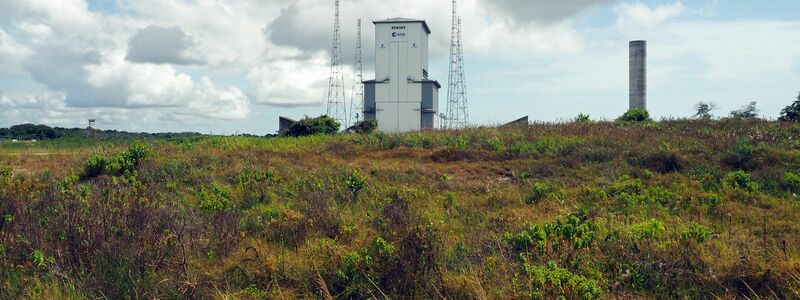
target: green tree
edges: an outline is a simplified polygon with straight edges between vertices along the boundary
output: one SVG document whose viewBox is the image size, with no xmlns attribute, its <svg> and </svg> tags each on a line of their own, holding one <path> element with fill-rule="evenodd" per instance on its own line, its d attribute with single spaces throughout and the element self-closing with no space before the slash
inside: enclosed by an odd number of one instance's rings
<svg viewBox="0 0 800 300">
<path fill-rule="evenodd" d="M 693 116 L 697 119 L 702 120 L 709 120 L 713 118 L 713 116 L 711 112 L 717 109 L 717 105 L 715 103 L 711 102 L 700 102 L 695 105 L 696 114 Z"/>
<path fill-rule="evenodd" d="M 294 124 L 286 131 L 285 135 L 295 137 L 317 135 L 328 135 L 338 133 L 341 124 L 334 119 L 326 115 L 315 118 L 311 118 L 307 117 Z"/>
<path fill-rule="evenodd" d="M 780 121 L 789 122 L 800 122 L 800 93 L 798 93 L 797 100 L 790 105 L 785 108 L 781 111 L 781 115 L 779 118 Z"/>
<path fill-rule="evenodd" d="M 734 119 L 744 120 L 745 119 L 754 119 L 758 117 L 758 111 L 756 107 L 757 102 L 753 101 L 746 105 L 741 108 L 741 109 L 730 112 L 730 117 Z"/>
</svg>

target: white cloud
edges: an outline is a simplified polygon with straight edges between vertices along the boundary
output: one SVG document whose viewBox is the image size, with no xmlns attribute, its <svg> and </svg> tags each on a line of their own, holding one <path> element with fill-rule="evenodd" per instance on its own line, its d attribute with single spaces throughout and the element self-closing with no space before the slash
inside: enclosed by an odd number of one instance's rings
<svg viewBox="0 0 800 300">
<path fill-rule="evenodd" d="M 502 12 L 514 19 L 515 23 L 523 24 L 538 23 L 547 23 L 559 21 L 573 16 L 586 9 L 596 6 L 611 3 L 617 0 L 577 0 L 563 1 L 541 0 L 482 0 L 484 5 L 498 9 Z"/>
<path fill-rule="evenodd" d="M 185 34 L 183 30 L 178 26 L 168 27 L 163 27 L 155 25 L 150 25 L 139 30 L 129 41 L 126 59 L 133 62 L 142 63 L 169 64 L 183 65 L 202 64 L 203 60 L 193 53 L 195 44 L 193 38 Z"/>
<path fill-rule="evenodd" d="M 638 27 L 651 27 L 664 22 L 668 20 L 679 16 L 687 12 L 687 8 L 682 2 L 678 2 L 652 7 L 640 2 L 629 4 L 624 4 L 618 5 L 615 9 L 617 16 L 617 27 L 623 29 L 630 29 Z"/>
<path fill-rule="evenodd" d="M 123 60 L 121 55 L 117 55 L 117 57 L 101 64 L 86 66 L 87 75 L 87 81 L 92 88 L 98 90 L 120 91 L 125 97 L 119 105 L 124 106 L 138 107 L 145 106 L 176 106 L 184 103 L 187 96 L 193 88 L 193 83 L 189 75 L 178 73 L 171 65 L 135 64 L 129 63 Z"/>
<path fill-rule="evenodd" d="M 189 102 L 190 114 L 196 113 L 209 118 L 229 120 L 242 119 L 247 117 L 250 112 L 250 100 L 244 93 L 237 88 L 230 88 L 227 90 L 221 90 L 217 89 L 208 77 L 203 77 L 194 93 L 192 100 Z"/>
<path fill-rule="evenodd" d="M 328 78 L 330 71 L 329 58 L 324 52 L 320 51 L 308 59 L 295 59 L 289 58 L 266 62 L 262 66 L 253 68 L 248 72 L 248 78 L 255 87 L 253 93 L 254 99 L 259 103 L 282 106 L 303 105 L 319 105 L 324 103 L 327 91 Z"/>
</svg>

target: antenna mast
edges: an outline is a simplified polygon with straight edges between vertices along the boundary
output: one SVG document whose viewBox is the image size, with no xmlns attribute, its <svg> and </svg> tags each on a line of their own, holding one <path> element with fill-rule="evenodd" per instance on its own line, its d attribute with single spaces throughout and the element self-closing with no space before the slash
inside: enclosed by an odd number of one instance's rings
<svg viewBox="0 0 800 300">
<path fill-rule="evenodd" d="M 469 121 L 468 114 L 465 75 L 463 52 L 462 27 L 461 18 L 457 13 L 457 1 L 453 0 L 452 4 L 453 6 L 452 18 L 450 62 L 448 81 L 448 93 L 447 112 L 446 117 L 443 123 L 446 128 L 453 129 L 462 129 L 467 127 Z"/>
<path fill-rule="evenodd" d="M 357 34 L 355 55 L 354 74 L 354 78 L 351 96 L 351 108 L 350 118 L 347 124 L 354 125 L 361 120 L 361 116 L 363 108 L 363 67 L 361 27 L 362 21 L 359 17 L 357 21 Z"/>
<path fill-rule="evenodd" d="M 329 87 L 327 103 L 327 115 L 332 118 L 345 125 L 347 120 L 347 110 L 345 100 L 343 72 L 342 60 L 341 37 L 339 16 L 340 0 L 335 0 L 335 18 L 333 42 L 331 57 L 331 73 L 329 81 Z"/>
</svg>

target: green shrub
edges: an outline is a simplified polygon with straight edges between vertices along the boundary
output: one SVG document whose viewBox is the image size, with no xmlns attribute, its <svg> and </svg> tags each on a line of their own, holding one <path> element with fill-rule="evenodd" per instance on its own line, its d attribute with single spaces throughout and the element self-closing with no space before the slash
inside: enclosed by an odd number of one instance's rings
<svg viewBox="0 0 800 300">
<path fill-rule="evenodd" d="M 711 235 L 712 231 L 711 229 L 703 225 L 693 222 L 681 232 L 681 237 L 685 240 L 690 241 L 694 241 L 698 243 L 705 243 Z"/>
<path fill-rule="evenodd" d="M 347 188 L 352 194 L 355 199 L 358 199 L 358 194 L 365 186 L 367 182 L 365 177 L 361 176 L 357 170 L 353 170 L 345 179 L 345 184 Z"/>
<path fill-rule="evenodd" d="M 150 153 L 150 149 L 146 146 L 135 141 L 129 146 L 127 150 L 119 155 L 112 157 L 106 157 L 95 155 L 90 158 L 85 165 L 82 177 L 84 179 L 90 179 L 105 174 L 116 176 L 128 173 L 132 173 L 138 166 Z"/>
<path fill-rule="evenodd" d="M 655 219 L 651 219 L 650 221 L 646 221 L 632 226 L 631 231 L 634 237 L 639 240 L 652 239 L 660 239 L 664 237 L 665 231 L 665 227 L 664 223 L 660 221 Z"/>
<path fill-rule="evenodd" d="M 215 215 L 219 213 L 233 211 L 234 205 L 231 200 L 230 191 L 226 188 L 215 182 L 208 188 L 202 188 L 198 196 L 199 200 L 199 210 L 210 215 Z"/>
<path fill-rule="evenodd" d="M 268 225 L 279 217 L 279 211 L 266 205 L 259 205 L 245 211 L 239 222 L 240 226 L 244 231 L 252 233 L 262 233 L 268 230 Z"/>
<path fill-rule="evenodd" d="M 347 132 L 351 133 L 364 134 L 369 134 L 373 132 L 377 129 L 378 124 L 377 121 L 373 120 L 363 120 L 356 123 L 352 126 L 347 129 Z"/>
<path fill-rule="evenodd" d="M 713 209 L 720 205 L 723 201 L 723 197 L 717 194 L 713 193 L 708 195 L 702 198 L 702 200 L 703 204 L 707 205 L 710 209 Z"/>
<path fill-rule="evenodd" d="M 590 117 L 588 114 L 582 114 L 582 113 L 575 117 L 574 122 L 577 123 L 589 123 L 591 122 Z"/>
<path fill-rule="evenodd" d="M 617 121 L 624 122 L 642 122 L 651 120 L 649 116 L 649 112 L 645 109 L 641 108 L 635 108 L 628 111 L 618 118 Z"/>
<path fill-rule="evenodd" d="M 445 203 L 444 204 L 445 208 L 447 208 L 448 209 L 456 206 L 456 193 L 452 192 L 446 192 L 444 196 Z"/>
<path fill-rule="evenodd" d="M 13 173 L 13 169 L 10 167 L 0 167 L 0 177 L 11 177 L 11 176 Z"/>
<path fill-rule="evenodd" d="M 723 186 L 735 190 L 740 190 L 748 192 L 756 192 L 760 190 L 760 186 L 750 178 L 752 177 L 746 172 L 739 170 L 741 171 L 732 172 L 728 173 L 723 180 Z"/>
<path fill-rule="evenodd" d="M 726 159 L 726 163 L 727 163 L 736 168 L 744 170 L 751 170 L 755 168 L 753 161 L 755 154 L 755 148 L 751 141 L 747 138 L 743 138 L 738 140 L 734 146 L 732 151 Z"/>
<path fill-rule="evenodd" d="M 782 179 L 783 186 L 789 191 L 793 193 L 800 193 L 800 175 L 795 174 L 791 172 L 786 172 L 788 173 L 785 173 Z"/>
<path fill-rule="evenodd" d="M 535 182 L 533 185 L 530 193 L 526 200 L 526 203 L 531 204 L 537 203 L 545 199 L 552 190 L 552 189 L 548 184 L 540 182 Z"/>
<path fill-rule="evenodd" d="M 587 219 L 582 215 L 574 213 L 551 222 L 540 225 L 532 225 L 518 234 L 505 233 L 504 237 L 517 251 L 526 252 L 531 252 L 534 248 L 543 254 L 548 248 L 555 253 L 559 253 L 561 248 L 576 250 L 588 248 L 595 240 L 598 227 L 595 223 Z"/>
<path fill-rule="evenodd" d="M 545 266 L 530 265 L 524 261 L 524 269 L 530 280 L 533 285 L 532 298 L 545 298 L 582 299 L 599 299 L 604 293 L 597 282 L 580 275 L 577 275 L 564 268 L 557 266 L 555 262 L 551 261 Z"/>
<path fill-rule="evenodd" d="M 328 116 L 324 115 L 316 118 L 311 118 L 307 117 L 297 122 L 291 126 L 289 128 L 284 134 L 285 136 L 296 137 L 318 135 L 329 135 L 338 133 L 341 125 L 339 122 Z"/>
</svg>

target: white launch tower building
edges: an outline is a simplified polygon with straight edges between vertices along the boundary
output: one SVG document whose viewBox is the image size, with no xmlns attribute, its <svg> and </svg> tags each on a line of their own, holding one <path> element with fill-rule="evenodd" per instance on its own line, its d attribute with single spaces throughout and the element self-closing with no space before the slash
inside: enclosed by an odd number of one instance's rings
<svg viewBox="0 0 800 300">
<path fill-rule="evenodd" d="M 377 120 L 378 130 L 386 132 L 406 132 L 434 128 L 434 120 L 438 110 L 438 93 L 441 86 L 437 81 L 428 78 L 429 64 L 428 54 L 430 29 L 425 21 L 403 18 L 393 18 L 374 22 L 376 38 L 375 65 L 375 80 L 364 81 L 364 116 L 366 120 Z"/>
</svg>

